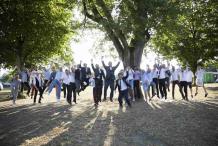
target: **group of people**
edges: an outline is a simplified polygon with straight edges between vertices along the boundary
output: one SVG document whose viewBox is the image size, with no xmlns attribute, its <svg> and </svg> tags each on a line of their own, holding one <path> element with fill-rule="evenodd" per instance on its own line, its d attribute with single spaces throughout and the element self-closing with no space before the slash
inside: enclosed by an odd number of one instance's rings
<svg viewBox="0 0 218 146">
<path fill-rule="evenodd" d="M 148 65 L 145 70 L 134 67 L 136 68 L 127 67 L 119 72 L 117 77 L 115 76 L 115 72 L 118 67 L 120 63 L 119 61 L 114 67 L 110 61 L 107 66 L 102 57 L 102 64 L 103 68 L 101 68 L 99 64 L 94 64 L 92 59 L 91 62 L 91 70 L 85 62 L 82 66 L 82 62 L 76 66 L 70 68 L 66 68 L 64 71 L 62 67 L 57 69 L 54 66 L 49 69 L 44 68 L 42 72 L 34 68 L 30 70 L 25 69 L 15 76 L 11 84 L 12 95 L 13 99 L 13 103 L 15 103 L 19 91 L 23 92 L 25 85 L 27 89 L 27 95 L 32 97 L 35 104 L 39 94 L 38 104 L 39 102 L 40 104 L 43 97 L 44 91 L 49 95 L 55 87 L 56 91 L 56 98 L 58 103 L 61 97 L 61 93 L 63 90 L 63 96 L 71 106 L 72 102 L 77 103 L 77 96 L 89 86 L 93 86 L 93 95 L 94 103 L 96 107 L 100 104 L 98 103 L 107 100 L 107 91 L 110 86 L 110 94 L 109 98 L 112 103 L 113 101 L 114 93 L 118 87 L 118 100 L 121 108 L 123 105 L 123 98 L 130 108 L 132 102 L 143 97 L 143 93 L 141 91 L 141 85 L 144 92 L 144 98 L 147 103 L 155 96 L 161 99 L 168 99 L 167 91 L 170 91 L 170 83 L 172 83 L 172 96 L 173 100 L 175 96 L 175 86 L 177 85 L 183 99 L 188 101 L 188 86 L 191 92 L 191 96 L 193 99 L 192 86 L 194 75 L 189 67 L 179 69 L 175 69 L 173 65 L 171 70 L 169 63 L 166 68 L 165 64 L 159 65 L 155 64 L 152 70 Z M 203 82 L 204 70 L 199 66 L 197 72 L 195 73 L 196 79 L 196 90 L 195 97 L 198 93 L 198 86 L 203 87 L 205 92 L 205 98 L 208 94 L 205 87 Z M 104 90 L 103 99 L 101 98 L 102 96 L 103 86 Z"/>
</svg>

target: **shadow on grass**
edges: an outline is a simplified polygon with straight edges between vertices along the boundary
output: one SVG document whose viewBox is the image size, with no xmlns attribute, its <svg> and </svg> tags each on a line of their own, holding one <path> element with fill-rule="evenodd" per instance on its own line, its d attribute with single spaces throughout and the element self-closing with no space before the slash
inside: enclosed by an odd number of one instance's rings
<svg viewBox="0 0 218 146">
<path fill-rule="evenodd" d="M 73 106 L 58 104 L 27 105 L 5 109 L 0 109 L 0 142 L 2 146 L 25 145 L 44 145 L 57 146 L 61 145 L 68 146 L 137 146 L 167 146 L 182 145 L 191 146 L 195 145 L 202 146 L 215 146 L 218 142 L 218 115 L 218 97 L 212 98 L 214 99 L 209 98 L 205 101 L 192 101 L 188 102 L 184 101 L 162 102 L 152 102 L 148 105 L 142 101 L 134 102 L 131 109 L 127 108 L 119 109 L 120 110 L 107 109 L 107 106 L 97 109 L 88 105 L 73 105 Z M 116 108 L 115 104 L 112 108 Z"/>
</svg>

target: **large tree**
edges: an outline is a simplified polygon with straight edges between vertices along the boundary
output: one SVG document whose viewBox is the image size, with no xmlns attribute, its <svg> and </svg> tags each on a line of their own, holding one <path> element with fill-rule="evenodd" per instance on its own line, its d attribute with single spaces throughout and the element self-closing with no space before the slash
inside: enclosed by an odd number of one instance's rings
<svg viewBox="0 0 218 146">
<path fill-rule="evenodd" d="M 65 6 L 68 1 L 62 0 L 2 0 L 0 4 L 0 64 L 7 66 L 17 66 L 19 71 L 25 64 L 30 64 L 41 63 L 47 60 L 51 57 L 56 54 L 62 54 L 69 55 L 66 53 L 69 49 L 68 45 L 70 37 L 72 33 L 71 27 L 72 11 Z"/>
<path fill-rule="evenodd" d="M 170 1 L 166 0 L 82 0 L 83 8 L 85 17 L 86 17 L 95 22 L 98 27 L 104 31 L 105 31 L 108 36 L 113 43 L 122 61 L 124 66 L 140 66 L 142 56 L 144 47 L 149 40 L 152 32 L 152 28 L 159 24 L 163 17 L 169 9 L 169 5 Z"/>
<path fill-rule="evenodd" d="M 195 72 L 198 64 L 203 64 L 209 60 L 214 60 L 218 55 L 218 32 L 217 28 L 218 16 L 217 10 L 218 6 L 217 2 L 214 0 L 194 0 L 196 1 L 190 0 L 184 1 L 179 1 L 175 3 L 175 7 L 177 10 L 177 14 L 173 17 L 169 17 L 159 25 L 156 29 L 156 34 L 153 39 L 153 43 L 157 51 L 163 55 L 169 58 L 175 58 L 185 65 L 189 64 L 193 72 Z"/>
</svg>

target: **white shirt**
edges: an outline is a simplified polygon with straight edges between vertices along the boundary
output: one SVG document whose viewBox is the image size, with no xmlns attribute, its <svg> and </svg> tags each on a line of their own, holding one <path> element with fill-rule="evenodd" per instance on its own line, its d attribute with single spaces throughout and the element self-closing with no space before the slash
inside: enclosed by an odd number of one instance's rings
<svg viewBox="0 0 218 146">
<path fill-rule="evenodd" d="M 62 75 L 63 83 L 69 85 L 70 81 L 70 75 L 68 75 L 64 72 Z"/>
<path fill-rule="evenodd" d="M 120 80 L 119 78 L 118 83 L 120 86 L 120 90 L 123 91 L 127 89 L 128 88 L 125 82 L 121 79 Z"/>
<path fill-rule="evenodd" d="M 148 73 L 149 72 L 146 72 L 149 84 L 153 81 L 153 79 L 152 72 Z"/>
<path fill-rule="evenodd" d="M 187 71 L 181 71 L 180 76 L 180 81 L 186 81 L 187 83 Z"/>
<path fill-rule="evenodd" d="M 27 72 L 23 71 L 21 73 L 21 81 L 23 82 L 27 82 L 28 77 Z"/>
<path fill-rule="evenodd" d="M 202 69 L 198 69 L 200 70 L 197 70 L 196 74 L 194 75 L 196 75 L 196 79 L 199 80 L 203 80 L 205 71 Z"/>
<path fill-rule="evenodd" d="M 133 80 L 135 78 L 133 76 L 134 72 L 131 68 L 128 72 L 128 76 L 127 81 Z"/>
<path fill-rule="evenodd" d="M 49 70 L 45 70 L 47 71 L 44 71 L 44 78 L 45 80 L 49 80 L 50 78 L 50 74 L 51 74 Z"/>
<path fill-rule="evenodd" d="M 142 76 L 142 82 L 143 86 L 145 84 L 150 84 L 149 79 L 149 75 L 146 71 Z"/>
<path fill-rule="evenodd" d="M 70 74 L 70 81 L 71 83 L 75 83 L 75 74 L 76 73 L 72 72 Z"/>
<path fill-rule="evenodd" d="M 166 70 L 167 69 L 161 68 L 160 70 L 159 79 L 165 79 L 166 77 L 166 72 L 165 74 Z"/>
<path fill-rule="evenodd" d="M 192 82 L 192 80 L 194 76 L 193 72 L 189 70 L 186 71 L 187 75 L 187 82 Z"/>
<path fill-rule="evenodd" d="M 177 70 L 173 71 L 171 73 L 171 80 L 174 81 L 178 81 L 179 79 L 179 71 Z"/>
<path fill-rule="evenodd" d="M 62 77 L 63 72 L 58 71 L 56 74 L 55 79 L 59 81 L 60 79 L 61 81 Z"/>
<path fill-rule="evenodd" d="M 42 87 L 43 85 L 43 83 L 40 77 L 38 76 L 34 77 L 34 78 L 32 82 L 34 83 L 32 84 L 36 86 L 36 77 L 39 83 L 39 87 Z"/>
<path fill-rule="evenodd" d="M 152 78 L 158 78 L 159 72 L 158 74 L 159 70 L 157 68 L 154 70 L 152 70 Z"/>
</svg>

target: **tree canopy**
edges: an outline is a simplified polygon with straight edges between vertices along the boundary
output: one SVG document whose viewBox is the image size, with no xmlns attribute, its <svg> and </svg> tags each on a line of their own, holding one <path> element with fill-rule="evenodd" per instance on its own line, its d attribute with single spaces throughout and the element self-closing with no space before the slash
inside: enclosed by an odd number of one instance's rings
<svg viewBox="0 0 218 146">
<path fill-rule="evenodd" d="M 24 64 L 30 64 L 41 63 L 47 60 L 55 54 L 58 54 L 64 56 L 73 57 L 66 53 L 69 49 L 68 44 L 72 34 L 71 25 L 72 11 L 65 6 L 68 1 L 62 0 L 21 0 L 3 0 L 0 4 L 0 63 L 6 66 L 13 66 L 17 65 L 18 68 L 22 68 Z"/>
<path fill-rule="evenodd" d="M 105 31 L 107 35 L 113 43 L 119 55 L 125 66 L 138 66 L 140 65 L 144 47 L 149 40 L 152 33 L 152 29 L 161 22 L 163 17 L 170 9 L 170 2 L 166 0 L 133 0 L 135 1 L 129 0 L 119 0 L 121 1 L 115 0 L 82 0 L 84 15 L 97 24 L 101 29 Z"/>
<path fill-rule="evenodd" d="M 156 51 L 160 53 L 169 58 L 176 58 L 184 64 L 189 64 L 193 71 L 196 71 L 198 64 L 202 64 L 209 60 L 215 60 L 215 57 L 218 56 L 218 52 L 217 21 L 218 15 L 217 11 L 218 5 L 216 1 L 212 0 L 204 1 L 206 0 L 191 1 L 193 0 L 188 0 L 184 1 L 180 1 L 174 4 L 177 10 L 177 14 L 173 14 L 173 17 L 169 16 L 158 26 L 156 30 L 156 34 L 153 39 L 153 43 L 156 49 Z"/>
</svg>

